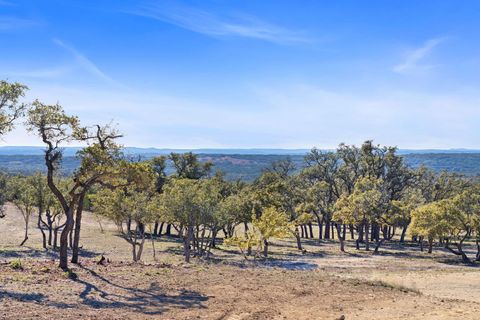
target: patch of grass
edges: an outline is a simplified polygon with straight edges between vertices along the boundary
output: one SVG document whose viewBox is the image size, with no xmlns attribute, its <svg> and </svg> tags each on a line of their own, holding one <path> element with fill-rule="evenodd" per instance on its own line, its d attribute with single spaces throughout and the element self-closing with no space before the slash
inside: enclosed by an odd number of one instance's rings
<svg viewBox="0 0 480 320">
<path fill-rule="evenodd" d="M 371 286 L 388 288 L 389 289 L 396 290 L 407 293 L 412 293 L 419 294 L 420 296 L 421 292 L 419 290 L 402 285 L 398 284 L 390 283 L 384 281 L 378 280 L 373 280 L 369 281 L 365 281 L 364 283 Z"/>
<path fill-rule="evenodd" d="M 46 273 L 50 272 L 50 268 L 46 266 L 44 266 L 40 268 L 40 271 L 44 273 Z"/>
<path fill-rule="evenodd" d="M 19 276 L 17 275 L 12 278 L 11 279 L 12 282 L 21 282 L 26 283 L 29 279 L 29 277 L 25 276 Z"/>
<path fill-rule="evenodd" d="M 64 272 L 64 276 L 69 279 L 74 280 L 78 279 L 78 275 L 73 271 L 70 269 L 68 269 L 68 270 Z"/>
<path fill-rule="evenodd" d="M 12 269 L 17 270 L 23 270 L 23 266 L 21 260 L 19 259 L 15 259 L 11 261 L 10 264 L 9 264 Z"/>
</svg>

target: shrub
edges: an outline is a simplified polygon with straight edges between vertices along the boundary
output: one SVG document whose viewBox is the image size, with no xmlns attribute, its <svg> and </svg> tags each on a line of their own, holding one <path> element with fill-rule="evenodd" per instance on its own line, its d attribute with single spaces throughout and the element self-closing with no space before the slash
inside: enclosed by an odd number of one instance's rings
<svg viewBox="0 0 480 320">
<path fill-rule="evenodd" d="M 23 268 L 22 263 L 20 259 L 15 259 L 10 262 L 10 267 L 15 270 L 22 270 Z"/>
<path fill-rule="evenodd" d="M 73 271 L 70 269 L 68 269 L 68 270 L 64 272 L 64 276 L 69 279 L 74 280 L 78 279 L 78 275 Z"/>
</svg>

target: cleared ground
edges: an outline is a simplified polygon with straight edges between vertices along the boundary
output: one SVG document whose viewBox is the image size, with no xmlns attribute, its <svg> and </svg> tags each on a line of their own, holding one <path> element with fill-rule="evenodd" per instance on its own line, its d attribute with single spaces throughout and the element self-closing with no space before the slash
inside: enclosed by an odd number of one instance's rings
<svg viewBox="0 0 480 320">
<path fill-rule="evenodd" d="M 292 241 L 274 241 L 271 258 L 267 261 L 247 262 L 231 248 L 220 247 L 209 261 L 196 261 L 190 265 L 182 264 L 181 245 L 176 239 L 161 238 L 156 241 L 157 261 L 152 260 L 151 242 L 147 242 L 143 265 L 130 263 L 130 246 L 117 235 L 113 224 L 102 221 L 103 234 L 96 219 L 90 214 L 86 214 L 82 237 L 83 254 L 80 266 L 73 266 L 77 279 L 70 279 L 56 267 L 56 252 L 41 250 L 40 233 L 35 227 L 36 220 L 32 217 L 31 237 L 23 248 L 18 247 L 23 235 L 22 216 L 10 207 L 7 216 L 0 221 L 0 318 L 5 319 L 151 319 L 342 319 L 413 319 L 478 319 L 480 310 L 480 268 L 458 264 L 458 259 L 437 248 L 432 256 L 422 252 L 415 245 L 386 244 L 379 255 L 357 251 L 350 242 L 344 255 L 340 253 L 336 242 L 324 242 L 317 244 L 315 240 L 305 240 L 306 254 L 298 253 Z M 23 270 L 13 270 L 8 262 L 18 258 L 22 260 Z M 105 266 L 96 265 L 96 261 L 102 253 L 112 261 Z"/>
</svg>

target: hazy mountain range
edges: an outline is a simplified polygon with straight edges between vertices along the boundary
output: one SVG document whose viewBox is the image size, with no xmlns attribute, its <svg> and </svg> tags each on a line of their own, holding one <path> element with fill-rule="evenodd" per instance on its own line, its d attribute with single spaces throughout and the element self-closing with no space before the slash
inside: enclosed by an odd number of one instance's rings
<svg viewBox="0 0 480 320">
<path fill-rule="evenodd" d="M 240 149 L 230 148 L 226 149 L 216 148 L 188 149 L 153 148 L 152 148 L 127 147 L 123 149 L 126 154 L 139 155 L 164 155 L 174 152 L 178 153 L 193 152 L 197 154 L 214 154 L 243 155 L 304 155 L 311 150 L 309 149 L 290 149 L 260 148 Z M 0 146 L 0 155 L 43 155 L 44 148 L 36 146 Z M 466 149 L 459 148 L 455 149 L 399 149 L 398 154 L 431 154 L 476 153 L 480 153 L 480 150 L 472 149 Z M 74 156 L 81 147 L 66 147 L 64 150 L 64 156 Z M 324 149 L 326 150 L 333 151 L 333 149 Z"/>
<path fill-rule="evenodd" d="M 304 166 L 303 159 L 309 149 L 166 149 L 126 147 L 125 154 L 144 159 L 148 159 L 158 155 L 164 155 L 174 152 L 186 152 L 191 151 L 199 155 L 200 161 L 210 161 L 214 163 L 214 169 L 224 172 L 227 179 L 241 179 L 250 182 L 260 175 L 263 170 L 270 166 L 273 161 L 289 158 L 294 162 L 297 168 Z M 445 170 L 471 176 L 480 176 L 480 150 L 460 149 L 437 150 L 439 149 L 422 150 L 400 149 L 398 153 L 403 155 L 407 164 L 412 167 L 424 165 L 438 172 Z M 10 173 L 30 174 L 36 171 L 45 171 L 45 167 L 42 147 L 31 147 L 9 146 L 0 148 L 0 170 Z M 78 160 L 74 155 L 80 148 L 70 147 L 64 149 L 64 155 L 62 166 L 64 174 L 70 174 L 78 165 Z M 174 171 L 170 164 L 167 168 L 167 174 Z"/>
</svg>

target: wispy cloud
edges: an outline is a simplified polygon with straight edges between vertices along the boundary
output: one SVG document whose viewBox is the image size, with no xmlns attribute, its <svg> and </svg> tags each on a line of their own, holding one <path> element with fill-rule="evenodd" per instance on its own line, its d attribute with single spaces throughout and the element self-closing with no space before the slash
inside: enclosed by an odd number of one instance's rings
<svg viewBox="0 0 480 320">
<path fill-rule="evenodd" d="M 7 71 L 1 73 L 11 77 L 33 78 L 44 79 L 51 79 L 61 77 L 66 75 L 73 70 L 73 67 L 65 66 L 60 67 L 55 67 L 38 69 L 28 70 Z"/>
<path fill-rule="evenodd" d="M 213 37 L 232 36 L 249 38 L 262 40 L 280 44 L 306 43 L 312 41 L 306 35 L 301 32 L 293 31 L 261 20 L 255 17 L 242 15 L 238 16 L 219 16 L 209 12 L 191 7 L 179 6 L 174 7 L 151 3 L 146 4 L 135 10 L 128 12 L 132 14 L 145 17 L 172 24 L 191 31 Z"/>
<path fill-rule="evenodd" d="M 14 17 L 12 16 L 0 16 L 0 31 L 4 31 L 13 30 L 21 28 L 25 28 L 34 26 L 38 25 L 38 22 L 33 20 Z M 2 5 L 2 2 L 0 2 L 0 5 Z"/>
<path fill-rule="evenodd" d="M 73 56 L 76 61 L 79 65 L 81 67 L 88 72 L 99 79 L 105 81 L 109 83 L 118 85 L 118 83 L 98 68 L 94 62 L 93 62 L 80 52 L 72 46 L 66 44 L 62 41 L 58 39 L 54 38 L 53 41 L 54 43 L 65 50 Z"/>
<path fill-rule="evenodd" d="M 424 43 L 421 47 L 415 49 L 408 53 L 405 60 L 400 64 L 394 66 L 393 71 L 397 73 L 404 74 L 409 73 L 419 68 L 427 68 L 432 67 L 427 65 L 421 65 L 420 62 L 426 58 L 435 48 L 447 39 L 443 37 L 441 38 L 436 38 L 430 39 Z"/>
</svg>

